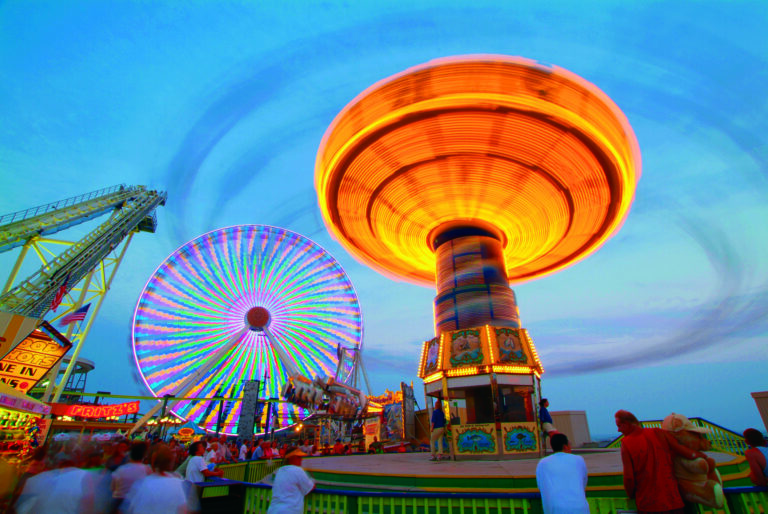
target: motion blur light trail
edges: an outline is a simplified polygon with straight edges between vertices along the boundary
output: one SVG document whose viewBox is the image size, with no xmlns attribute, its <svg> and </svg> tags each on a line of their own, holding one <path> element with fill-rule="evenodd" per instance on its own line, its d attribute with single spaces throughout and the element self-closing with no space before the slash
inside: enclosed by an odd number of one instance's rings
<svg viewBox="0 0 768 514">
<path fill-rule="evenodd" d="M 347 106 L 328 129 L 318 152 L 315 181 L 325 223 L 342 244 L 360 260 L 388 275 L 427 285 L 434 284 L 436 239 L 456 227 L 478 227 L 501 242 L 508 281 L 517 283 L 553 273 L 592 253 L 619 228 L 629 210 L 640 173 L 640 154 L 634 134 L 623 114 L 607 96 L 589 82 L 561 68 L 545 66 L 524 58 L 490 55 L 445 58 L 412 68 L 369 87 Z"/>
</svg>

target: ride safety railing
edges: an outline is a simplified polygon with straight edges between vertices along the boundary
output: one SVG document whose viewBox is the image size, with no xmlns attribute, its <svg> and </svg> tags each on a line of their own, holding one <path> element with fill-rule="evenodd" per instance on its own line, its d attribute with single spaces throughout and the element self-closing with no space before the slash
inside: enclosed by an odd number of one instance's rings
<svg viewBox="0 0 768 514">
<path fill-rule="evenodd" d="M 316 489 L 305 497 L 303 514 L 521 514 L 538 514 L 542 512 L 540 493 L 458 493 L 374 492 L 322 489 Z M 247 514 L 262 514 L 266 512 L 271 500 L 271 486 L 264 484 L 252 484 L 222 479 L 201 484 L 203 511 L 217 503 L 215 510 Z M 693 504 L 690 511 L 699 514 L 768 514 L 768 488 L 747 487 L 725 488 L 726 503 L 719 509 Z M 633 511 L 637 508 L 634 501 L 622 495 L 618 496 L 612 491 L 590 491 L 586 494 L 591 514 L 612 514 L 622 510 Z M 222 486 L 227 488 L 227 494 L 208 494 L 207 490 L 220 492 Z"/>
<path fill-rule="evenodd" d="M 705 428 L 709 430 L 705 435 L 710 442 L 712 451 L 721 451 L 743 456 L 747 446 L 742 435 L 702 418 L 690 418 L 690 420 L 695 426 Z M 662 420 L 641 421 L 643 428 L 661 428 Z M 616 448 L 620 447 L 623 436 L 621 436 L 609 443 L 608 448 Z"/>
<path fill-rule="evenodd" d="M 283 459 L 273 459 L 271 460 L 260 460 L 248 461 L 232 464 L 226 464 L 218 467 L 224 472 L 222 478 L 234 481 L 254 484 L 259 482 L 269 475 L 275 472 L 283 463 Z M 227 485 L 216 487 L 210 485 L 203 490 L 203 498 L 227 495 L 230 491 Z"/>
<path fill-rule="evenodd" d="M 0 226 L 20 221 L 46 213 L 67 207 L 116 192 L 127 189 L 126 184 L 120 184 L 75 196 L 24 210 L 10 213 L 0 216 Z"/>
</svg>

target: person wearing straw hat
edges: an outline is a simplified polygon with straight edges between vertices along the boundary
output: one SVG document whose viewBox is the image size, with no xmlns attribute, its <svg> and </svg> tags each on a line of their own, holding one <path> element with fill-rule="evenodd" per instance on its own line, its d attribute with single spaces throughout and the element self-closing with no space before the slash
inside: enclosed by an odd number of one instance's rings
<svg viewBox="0 0 768 514">
<path fill-rule="evenodd" d="M 669 447 L 672 453 L 673 471 L 679 487 L 683 500 L 721 509 L 725 500 L 723 492 L 722 482 L 714 460 L 703 452 L 710 449 L 711 444 L 706 435 L 712 431 L 705 427 L 696 426 L 686 416 L 676 413 L 672 413 L 663 419 L 661 428 L 667 435 Z"/>
<path fill-rule="evenodd" d="M 272 499 L 266 514 L 300 514 L 304 512 L 304 497 L 315 488 L 315 483 L 301 466 L 302 458 L 308 455 L 293 445 L 287 449 L 284 457 L 286 464 L 279 468 L 275 476 L 272 488 Z"/>
</svg>

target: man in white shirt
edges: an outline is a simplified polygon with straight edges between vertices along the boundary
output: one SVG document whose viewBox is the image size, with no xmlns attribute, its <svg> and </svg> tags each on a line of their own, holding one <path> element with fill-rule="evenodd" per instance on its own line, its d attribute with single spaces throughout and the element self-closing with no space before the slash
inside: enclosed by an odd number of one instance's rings
<svg viewBox="0 0 768 514">
<path fill-rule="evenodd" d="M 203 443 L 198 441 L 192 444 L 190 448 L 190 455 L 192 455 L 187 464 L 185 479 L 191 482 L 196 483 L 205 481 L 205 477 L 216 476 L 223 476 L 223 470 L 210 470 L 208 464 L 203 458 L 203 454 L 205 450 Z"/>
<path fill-rule="evenodd" d="M 296 447 L 289 447 L 284 458 L 287 464 L 280 467 L 276 473 L 272 489 L 272 499 L 266 514 L 302 514 L 304 510 L 304 497 L 315 488 L 315 483 L 301 467 L 302 458 L 307 455 Z"/>
<path fill-rule="evenodd" d="M 541 459 L 536 468 L 537 485 L 541 493 L 544 514 L 589 514 L 590 510 L 586 498 L 585 493 L 588 477 L 586 465 L 583 457 L 571 454 L 571 447 L 565 434 L 557 433 L 550 438 L 550 444 L 554 453 L 550 456 Z"/>
</svg>

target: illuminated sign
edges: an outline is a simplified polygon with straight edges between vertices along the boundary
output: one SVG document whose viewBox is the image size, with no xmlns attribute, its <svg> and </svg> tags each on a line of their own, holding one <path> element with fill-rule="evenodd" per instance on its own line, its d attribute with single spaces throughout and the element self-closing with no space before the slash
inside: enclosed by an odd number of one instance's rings
<svg viewBox="0 0 768 514">
<path fill-rule="evenodd" d="M 36 385 L 59 361 L 71 347 L 71 343 L 45 321 L 34 331 L 11 350 L 0 362 L 0 381 L 24 393 Z"/>
<path fill-rule="evenodd" d="M 180 437 L 185 438 L 190 438 L 194 436 L 194 429 L 188 427 L 184 427 L 180 429 L 179 429 L 177 433 Z"/>
<path fill-rule="evenodd" d="M 0 357 L 1 357 L 34 330 L 38 323 L 39 319 L 11 313 L 0 312 Z"/>
<path fill-rule="evenodd" d="M 50 413 L 50 407 L 43 403 L 36 401 L 7 395 L 0 393 L 0 408 L 5 407 L 40 414 L 46 414 Z"/>
<path fill-rule="evenodd" d="M 139 409 L 139 401 L 125 403 L 112 405 L 87 405 L 51 404 L 52 408 L 52 414 L 58 416 L 63 416 L 89 418 L 101 418 L 117 416 L 122 416 L 128 414 L 138 413 Z"/>
</svg>

